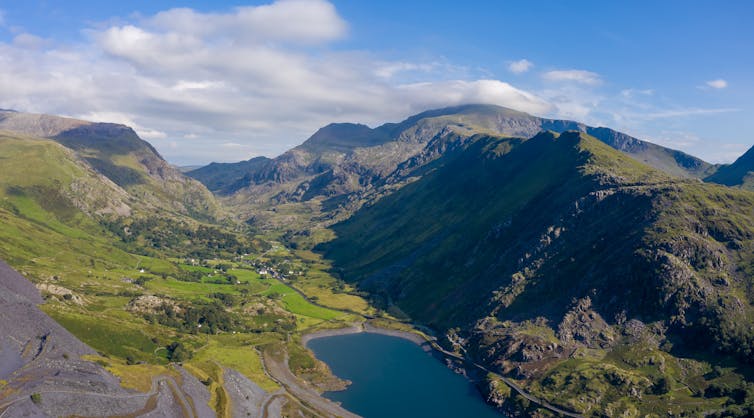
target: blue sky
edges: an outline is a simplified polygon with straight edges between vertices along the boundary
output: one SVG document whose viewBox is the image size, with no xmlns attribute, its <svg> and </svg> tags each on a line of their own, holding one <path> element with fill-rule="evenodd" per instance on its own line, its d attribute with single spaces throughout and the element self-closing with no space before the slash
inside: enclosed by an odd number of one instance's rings
<svg viewBox="0 0 754 418">
<path fill-rule="evenodd" d="M 320 126 L 333 121 L 365 122 L 371 126 L 388 121 L 396 121 L 427 108 L 470 102 L 496 103 L 542 116 L 572 119 L 610 127 L 717 162 L 730 162 L 754 143 L 754 26 L 746 21 L 754 16 L 754 1 L 711 2 L 495 1 L 436 2 L 289 0 L 245 3 L 213 1 L 0 1 L 0 107 L 131 124 L 173 163 L 190 164 L 247 159 L 256 155 L 275 155 L 301 142 Z"/>
</svg>

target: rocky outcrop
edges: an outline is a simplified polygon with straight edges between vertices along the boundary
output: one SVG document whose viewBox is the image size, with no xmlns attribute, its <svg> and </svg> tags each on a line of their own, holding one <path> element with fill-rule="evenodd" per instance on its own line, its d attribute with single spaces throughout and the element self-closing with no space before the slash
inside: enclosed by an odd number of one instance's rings
<svg viewBox="0 0 754 418">
<path fill-rule="evenodd" d="M 558 327 L 557 332 L 557 336 L 564 346 L 568 346 L 577 345 L 589 348 L 600 348 L 604 349 L 610 347 L 615 341 L 614 331 L 600 315 L 592 309 L 590 297 L 585 297 L 575 301 L 571 309 L 566 313 Z"/>
<path fill-rule="evenodd" d="M 182 313 L 184 309 L 173 300 L 168 298 L 151 295 L 143 295 L 133 298 L 128 304 L 126 308 L 129 311 L 142 314 L 153 314 L 162 311 L 168 306 L 174 313 Z"/>
</svg>

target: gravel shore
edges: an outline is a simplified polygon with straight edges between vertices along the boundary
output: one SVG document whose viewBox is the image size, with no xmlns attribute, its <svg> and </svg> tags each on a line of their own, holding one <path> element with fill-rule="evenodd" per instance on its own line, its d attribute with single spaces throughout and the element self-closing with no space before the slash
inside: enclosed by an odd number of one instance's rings
<svg viewBox="0 0 754 418">
<path fill-rule="evenodd" d="M 367 323 L 360 323 L 344 328 L 318 331 L 313 333 L 303 335 L 301 339 L 304 346 L 307 346 L 309 341 L 314 339 L 330 337 L 341 335 L 355 334 L 365 332 L 386 335 L 400 338 L 408 340 L 418 345 L 427 352 L 432 351 L 432 347 L 426 339 L 420 335 L 409 332 L 376 327 Z"/>
</svg>

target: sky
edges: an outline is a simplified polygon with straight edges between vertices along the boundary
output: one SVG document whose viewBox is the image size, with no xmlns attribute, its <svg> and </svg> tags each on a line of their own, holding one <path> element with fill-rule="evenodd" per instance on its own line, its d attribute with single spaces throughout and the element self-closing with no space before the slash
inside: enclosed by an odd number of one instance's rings
<svg viewBox="0 0 754 418">
<path fill-rule="evenodd" d="M 304 141 L 320 127 L 332 122 L 356 122 L 372 126 L 401 120 L 423 110 L 467 103 L 495 103 L 543 117 L 572 119 L 596 126 L 605 126 L 718 163 L 731 162 L 754 144 L 754 29 L 754 1 L 634 1 L 630 2 L 535 0 L 508 1 L 276 0 L 244 2 L 135 0 L 120 2 L 60 0 L 0 0 L 0 108 L 127 124 L 155 146 L 168 161 L 181 166 L 245 160 L 260 155 L 275 156 Z"/>
</svg>

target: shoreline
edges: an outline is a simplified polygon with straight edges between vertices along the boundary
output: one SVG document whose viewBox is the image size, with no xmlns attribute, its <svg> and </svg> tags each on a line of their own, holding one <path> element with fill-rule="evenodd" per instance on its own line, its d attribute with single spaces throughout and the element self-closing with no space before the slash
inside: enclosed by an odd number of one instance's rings
<svg viewBox="0 0 754 418">
<path fill-rule="evenodd" d="M 309 349 L 308 344 L 311 340 L 330 337 L 363 333 L 369 333 L 385 335 L 403 339 L 414 343 L 427 352 L 433 352 L 435 351 L 431 344 L 427 339 L 420 335 L 415 333 L 378 327 L 365 322 L 364 323 L 354 324 L 348 327 L 335 329 L 322 330 L 302 335 L 301 340 L 303 346 Z"/>
</svg>

